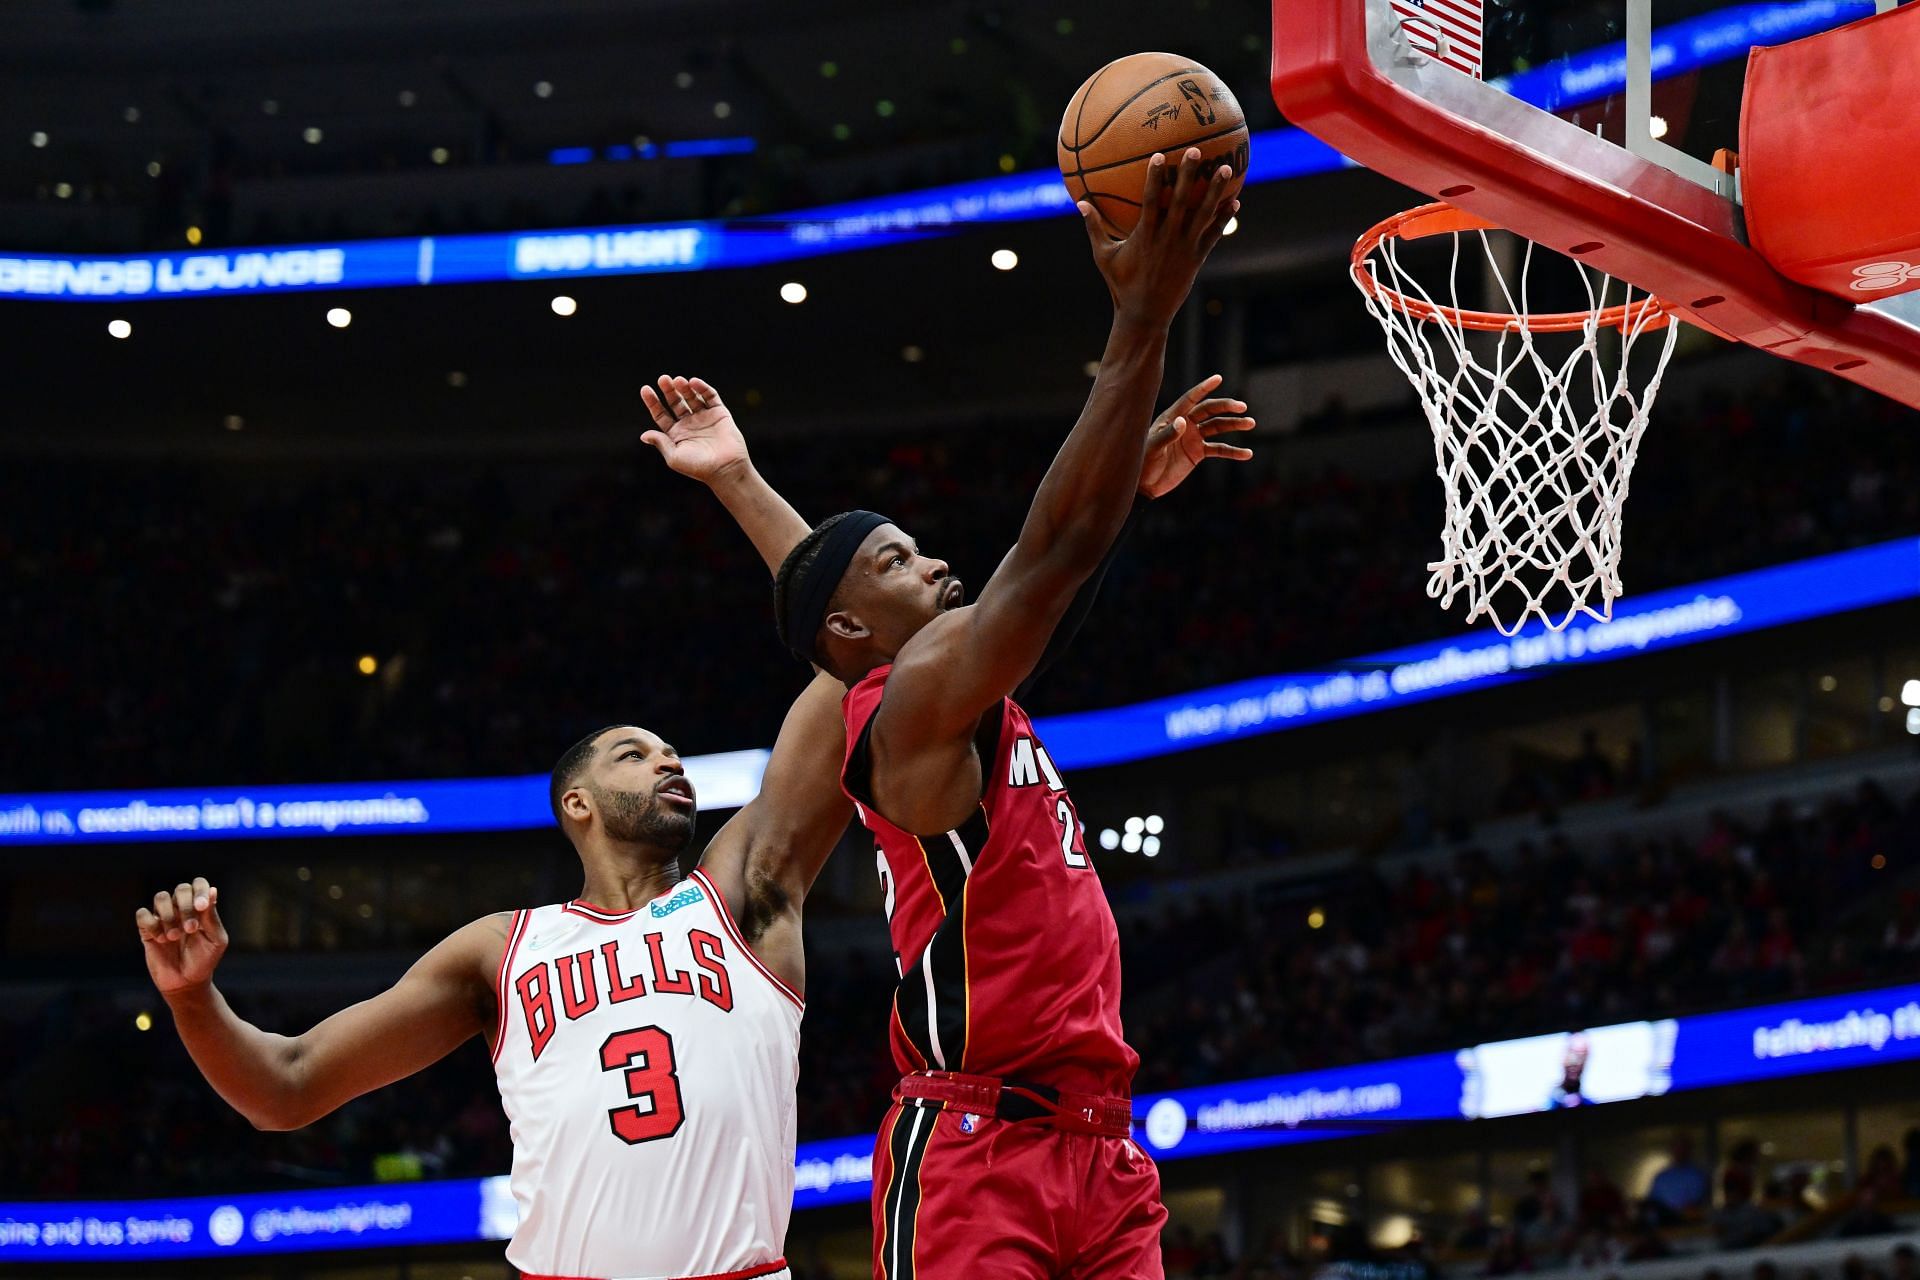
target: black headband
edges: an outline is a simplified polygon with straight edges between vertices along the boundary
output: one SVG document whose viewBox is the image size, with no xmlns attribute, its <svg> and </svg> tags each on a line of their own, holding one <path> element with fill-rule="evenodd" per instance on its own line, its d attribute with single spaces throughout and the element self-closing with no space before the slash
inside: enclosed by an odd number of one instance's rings
<svg viewBox="0 0 1920 1280">
<path fill-rule="evenodd" d="M 791 650 L 804 661 L 815 662 L 816 640 L 833 595 L 860 546 L 874 529 L 891 522 L 888 518 L 870 510 L 852 510 L 828 532 L 815 556 L 796 574 L 786 593 L 786 633 Z"/>
</svg>

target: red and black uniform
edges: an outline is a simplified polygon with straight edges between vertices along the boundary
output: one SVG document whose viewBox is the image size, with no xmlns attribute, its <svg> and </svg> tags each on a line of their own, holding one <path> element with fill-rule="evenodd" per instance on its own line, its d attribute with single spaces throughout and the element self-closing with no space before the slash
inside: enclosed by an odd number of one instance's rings
<svg viewBox="0 0 1920 1280">
<path fill-rule="evenodd" d="M 1078 814 L 1028 715 L 1010 698 L 983 719 L 976 743 L 985 778 L 979 807 L 961 827 L 935 836 L 910 834 L 876 812 L 870 799 L 869 737 L 891 667 L 883 665 L 854 686 L 844 699 L 848 752 L 842 782 L 876 840 L 889 925 L 901 977 L 892 1006 L 891 1049 L 903 1079 L 879 1136 L 874 1171 L 875 1276 L 883 1280 L 949 1277 L 1160 1277 L 1158 1234 L 1165 1219 L 1154 1164 L 1126 1135 L 1136 1054 L 1123 1039 L 1120 1015 L 1120 954 L 1116 925 L 1086 847 Z"/>
</svg>

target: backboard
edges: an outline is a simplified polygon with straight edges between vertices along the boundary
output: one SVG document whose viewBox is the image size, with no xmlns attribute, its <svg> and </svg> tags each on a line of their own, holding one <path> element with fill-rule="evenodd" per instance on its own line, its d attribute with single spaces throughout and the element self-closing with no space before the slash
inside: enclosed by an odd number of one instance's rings
<svg viewBox="0 0 1920 1280">
<path fill-rule="evenodd" d="M 1857 307 L 1786 280 L 1748 246 L 1738 180 L 1715 155 L 1739 147 L 1742 75 L 1751 46 L 1781 44 L 1894 7 L 1895 0 L 1801 0 L 1732 4 L 1721 0 L 1274 0 L 1273 95 L 1286 118 L 1367 167 L 1659 296 L 1692 324 L 1849 379 L 1920 408 L 1920 308 L 1911 297 Z"/>
</svg>

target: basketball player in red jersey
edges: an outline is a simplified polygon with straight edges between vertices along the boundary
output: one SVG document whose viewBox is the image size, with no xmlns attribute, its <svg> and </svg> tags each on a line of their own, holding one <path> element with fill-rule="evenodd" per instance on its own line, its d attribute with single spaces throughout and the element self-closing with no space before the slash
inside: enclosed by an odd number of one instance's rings
<svg viewBox="0 0 1920 1280">
<path fill-rule="evenodd" d="M 1136 491 L 1153 495 L 1148 426 L 1171 322 L 1238 203 L 1225 198 L 1226 168 L 1203 178 L 1199 150 L 1189 150 L 1170 185 L 1163 159 L 1151 165 L 1139 226 L 1122 240 L 1092 207 L 1080 205 L 1116 314 L 1090 402 L 1044 478 L 1017 543 L 971 607 L 944 563 L 924 556 L 908 535 L 873 512 L 843 513 L 812 530 L 779 569 L 775 612 L 785 643 L 847 684 L 844 787 L 877 840 L 890 928 L 901 968 L 890 1039 L 902 1078 L 877 1143 L 873 1211 L 876 1278 L 1161 1277 L 1158 1234 L 1165 1220 L 1156 1169 L 1130 1138 L 1130 1083 L 1138 1058 L 1121 1036 L 1118 935 L 1062 779 L 1013 694 L 1045 658 L 1063 618 L 1121 530 Z M 1246 457 L 1185 420 L 1174 425 L 1189 449 L 1181 476 L 1202 456 Z M 697 415 L 710 388 L 695 383 L 688 409 Z"/>
<path fill-rule="evenodd" d="M 269 1033 L 239 1018 L 212 983 L 228 942 L 216 887 L 200 878 L 160 893 L 136 915 L 150 973 L 190 1054 L 216 1092 L 260 1129 L 288 1130 L 309 1124 L 355 1097 L 419 1071 L 478 1035 L 490 1046 L 515 1146 L 512 1186 L 521 1221 L 506 1254 L 526 1278 L 779 1278 L 794 1181 L 795 1083 L 804 970 L 800 911 L 812 882 L 852 815 L 832 764 L 844 750 L 839 681 L 821 675 L 797 699 L 779 736 L 757 797 L 715 835 L 692 877 L 682 881 L 678 859 L 694 835 L 695 797 L 674 748 L 647 730 L 620 725 L 588 736 L 562 756 L 551 777 L 554 814 L 582 860 L 585 887 L 576 901 L 487 916 L 456 931 L 419 960 L 395 986 L 292 1037 Z M 773 567 L 806 532 L 806 524 L 768 489 L 746 485 L 717 490 Z"/>
</svg>

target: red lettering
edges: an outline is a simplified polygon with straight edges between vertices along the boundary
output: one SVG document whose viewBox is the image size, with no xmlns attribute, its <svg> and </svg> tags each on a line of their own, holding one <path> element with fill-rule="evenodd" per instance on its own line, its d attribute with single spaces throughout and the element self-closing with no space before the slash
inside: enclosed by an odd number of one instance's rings
<svg viewBox="0 0 1920 1280">
<path fill-rule="evenodd" d="M 552 1036 L 555 1026 L 550 986 L 547 976 L 547 964 L 544 962 L 524 972 L 514 983 L 520 1000 L 524 1021 L 529 1031 L 532 1056 L 536 1061 Z"/>
<path fill-rule="evenodd" d="M 597 1008 L 599 997 L 596 975 L 592 962 L 592 951 L 585 951 L 574 955 L 560 955 L 555 961 L 558 971 L 558 985 L 565 1014 L 570 1020 L 576 1020 Z"/>
<path fill-rule="evenodd" d="M 698 979 L 701 997 L 725 1012 L 730 1012 L 733 1006 L 729 976 L 724 964 L 724 949 L 719 937 L 700 930 L 691 930 L 690 935 L 695 963 L 704 971 Z"/>
<path fill-rule="evenodd" d="M 618 959 L 618 941 L 610 941 L 603 944 L 600 948 L 604 961 L 609 987 L 609 1003 L 614 1004 L 644 996 L 647 990 L 644 977 L 636 972 L 630 980 L 622 975 Z"/>
<path fill-rule="evenodd" d="M 690 975 L 685 971 L 677 971 L 670 977 L 662 951 L 663 935 L 657 932 L 648 934 L 644 937 L 651 956 L 655 993 L 693 994 L 693 985 Z"/>
</svg>

